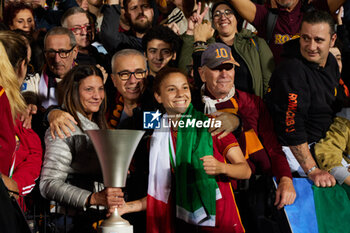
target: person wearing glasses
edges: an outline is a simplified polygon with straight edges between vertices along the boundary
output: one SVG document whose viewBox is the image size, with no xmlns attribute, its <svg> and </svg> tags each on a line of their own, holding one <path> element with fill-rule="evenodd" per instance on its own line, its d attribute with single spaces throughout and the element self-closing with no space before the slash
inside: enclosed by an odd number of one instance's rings
<svg viewBox="0 0 350 233">
<path fill-rule="evenodd" d="M 118 129 L 143 129 L 143 112 L 155 110 L 154 105 L 148 103 L 153 100 L 145 87 L 145 81 L 148 74 L 146 57 L 138 50 L 130 49 L 125 49 L 115 53 L 111 60 L 112 72 L 111 77 L 116 90 L 113 96 L 107 96 L 108 101 L 106 118 L 109 128 Z M 137 200 L 147 195 L 148 179 L 148 137 L 152 134 L 153 130 L 147 130 L 146 134 L 140 142 L 138 147 L 135 152 L 129 170 L 128 178 L 126 182 L 126 188 L 124 189 L 127 201 Z M 76 117 L 66 111 L 55 109 L 56 113 L 48 115 L 51 128 L 51 138 L 59 137 L 63 139 L 73 135 L 76 127 Z M 144 212 L 132 213 L 124 217 L 134 226 L 134 232 L 144 232 L 146 224 L 146 217 Z"/>
<path fill-rule="evenodd" d="M 35 116 L 33 115 L 32 125 L 34 130 L 43 139 L 47 127 L 43 127 L 43 122 L 45 124 L 48 112 L 47 109 L 52 105 L 57 106 L 59 102 L 58 97 L 59 96 L 57 87 L 57 83 L 59 83 L 72 67 L 76 65 L 75 58 L 76 60 L 77 52 L 76 41 L 73 33 L 69 29 L 61 27 L 55 27 L 47 33 L 44 39 L 44 52 L 45 62 L 40 74 L 36 75 L 31 75 L 30 78 L 26 78 L 22 86 L 22 90 L 28 103 L 36 105 L 38 110 Z"/>
<path fill-rule="evenodd" d="M 76 46 L 76 41 L 73 33 L 69 29 L 61 27 L 55 27 L 47 33 L 44 39 L 44 49 L 45 63 L 41 75 L 35 76 L 28 80 L 25 80 L 24 84 L 27 90 L 31 90 L 36 98 L 37 105 L 47 109 L 49 106 L 58 104 L 58 99 L 56 91 L 57 83 L 61 81 L 71 68 L 76 65 L 75 61 L 78 50 Z"/>
<path fill-rule="evenodd" d="M 115 88 L 113 92 L 107 94 L 108 103 L 106 116 L 108 124 L 110 128 L 129 128 L 133 125 L 130 121 L 136 122 L 136 126 L 131 128 L 143 129 L 141 114 L 134 116 L 134 112 L 141 113 L 141 108 L 145 107 L 146 109 L 151 111 L 155 109 L 152 100 L 151 95 L 145 87 L 145 82 L 148 75 L 147 62 L 145 56 L 137 50 L 133 49 L 125 49 L 118 52 L 112 57 L 111 64 L 112 70 L 111 79 Z M 54 139 L 56 133 L 61 138 L 68 137 L 71 135 L 70 130 L 74 130 L 74 125 L 70 122 L 76 122 L 72 116 L 61 110 L 55 109 L 47 116 L 51 127 L 51 134 Z M 132 67 L 136 67 L 133 70 Z"/>
<path fill-rule="evenodd" d="M 273 55 L 267 44 L 262 38 L 258 37 L 253 33 L 246 29 L 242 29 L 242 20 L 233 7 L 228 1 L 217 1 L 212 8 L 212 22 L 216 31 L 213 30 L 210 23 L 206 23 L 197 25 L 192 36 L 184 37 L 184 44 L 192 43 L 195 42 L 193 47 L 195 51 L 205 49 L 208 39 L 212 40 L 213 32 L 215 41 L 218 42 L 223 43 L 230 47 L 234 58 L 240 65 L 236 67 L 235 83 L 235 87 L 240 90 L 257 95 L 263 98 L 267 90 L 269 80 L 274 68 Z M 184 45 L 181 54 L 187 54 L 181 56 L 192 56 L 193 50 L 188 50 L 189 46 Z M 197 70 L 195 66 L 193 70 Z"/>
<path fill-rule="evenodd" d="M 116 53 L 113 57 L 111 62 L 112 66 L 112 72 L 111 77 L 117 92 L 115 96 L 115 100 L 110 107 L 107 116 L 110 127 L 115 128 L 119 128 L 126 124 L 128 118 L 132 117 L 133 119 L 137 118 L 138 113 L 142 113 L 142 109 L 148 105 L 148 102 L 152 102 L 151 94 L 146 91 L 145 84 L 146 78 L 148 74 L 147 64 L 145 56 L 137 50 L 131 49 L 125 49 Z M 142 123 L 142 117 L 137 124 L 139 128 L 143 128 Z M 150 107 L 150 111 L 155 108 Z"/>
<path fill-rule="evenodd" d="M 68 28 L 74 35 L 76 40 L 78 52 L 76 61 L 79 65 L 83 64 L 87 64 L 96 65 L 98 64 L 102 66 L 106 69 L 107 61 L 106 57 L 101 53 L 98 52 L 96 48 L 92 46 L 93 38 L 93 28 L 88 17 L 88 13 L 79 7 L 72 7 L 65 12 L 61 19 L 61 23 L 62 27 Z"/>
</svg>

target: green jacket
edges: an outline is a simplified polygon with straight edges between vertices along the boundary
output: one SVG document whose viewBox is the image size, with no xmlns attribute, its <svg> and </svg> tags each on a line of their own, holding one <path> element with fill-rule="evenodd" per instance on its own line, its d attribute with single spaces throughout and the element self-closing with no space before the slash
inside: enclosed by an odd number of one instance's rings
<svg viewBox="0 0 350 233">
<path fill-rule="evenodd" d="M 265 40 L 257 36 L 249 30 L 244 29 L 235 35 L 233 46 L 235 50 L 241 57 L 245 62 L 249 70 L 252 77 L 253 89 L 255 94 L 263 98 L 264 95 L 267 91 L 268 85 L 270 78 L 275 66 L 274 65 L 273 55 Z M 192 60 L 193 46 L 194 40 L 193 36 L 183 35 L 182 38 L 184 42 L 183 45 L 180 56 L 179 65 L 180 69 L 186 70 L 187 65 L 190 65 Z M 207 42 L 210 43 L 215 42 L 213 37 Z"/>
</svg>

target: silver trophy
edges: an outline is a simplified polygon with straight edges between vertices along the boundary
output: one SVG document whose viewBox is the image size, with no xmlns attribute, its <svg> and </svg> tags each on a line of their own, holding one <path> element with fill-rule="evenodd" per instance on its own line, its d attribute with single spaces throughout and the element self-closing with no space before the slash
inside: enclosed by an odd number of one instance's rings
<svg viewBox="0 0 350 233">
<path fill-rule="evenodd" d="M 134 130 L 114 130 L 108 129 L 106 130 L 90 130 L 86 131 L 91 139 L 98 156 L 99 161 L 102 169 L 104 183 L 105 187 L 116 187 L 121 188 L 125 187 L 126 180 L 129 167 L 131 160 L 139 142 L 146 131 Z M 133 233 L 133 226 L 126 220 L 121 217 L 118 213 L 117 208 L 113 214 L 100 225 L 100 232 L 105 233 Z"/>
</svg>

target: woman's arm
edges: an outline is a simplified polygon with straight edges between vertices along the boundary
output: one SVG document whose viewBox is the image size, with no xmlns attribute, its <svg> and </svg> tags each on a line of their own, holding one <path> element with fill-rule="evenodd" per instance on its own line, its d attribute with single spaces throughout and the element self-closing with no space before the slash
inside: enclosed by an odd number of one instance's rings
<svg viewBox="0 0 350 233">
<path fill-rule="evenodd" d="M 42 196 L 48 199 L 58 201 L 56 202 L 64 203 L 77 208 L 82 208 L 85 206 L 87 198 L 91 193 L 91 191 L 85 190 L 70 184 L 66 183 L 67 176 L 74 171 L 70 166 L 72 161 L 72 154 L 66 140 L 58 138 L 52 139 L 50 133 L 50 129 L 48 129 L 45 136 L 46 151 L 45 153 L 42 170 L 41 174 L 40 185 L 39 185 Z"/>
<path fill-rule="evenodd" d="M 16 153 L 16 157 L 14 169 L 11 175 L 13 180 L 15 181 L 18 186 L 19 194 L 21 195 L 25 195 L 29 194 L 35 185 L 35 180 L 39 177 L 41 169 L 43 152 L 42 149 L 41 142 L 38 136 L 33 130 L 24 128 L 19 120 L 16 120 L 16 126 L 15 130 L 17 135 L 19 139 L 19 147 Z"/>
<path fill-rule="evenodd" d="M 204 169 L 208 175 L 218 175 L 222 174 L 227 176 L 231 178 L 240 179 L 249 179 L 251 175 L 251 170 L 243 155 L 243 154 L 239 146 L 235 146 L 230 148 L 227 152 L 225 157 L 232 163 L 224 163 L 217 160 L 214 156 L 208 155 L 201 158 L 203 162 Z"/>
<path fill-rule="evenodd" d="M 118 213 L 119 215 L 123 215 L 128 213 L 132 213 L 136 212 L 145 211 L 147 207 L 147 196 L 137 200 L 133 201 L 124 203 L 122 206 L 117 208 L 118 209 Z M 111 214 L 114 210 L 114 207 L 113 209 L 110 209 L 109 211 Z"/>
<path fill-rule="evenodd" d="M 40 190 L 41 194 L 46 198 L 78 208 L 88 207 L 91 205 L 100 205 L 109 208 L 113 206 L 118 206 L 122 204 L 124 194 L 120 188 L 106 188 L 101 191 L 92 194 L 92 192 L 67 183 L 66 182 L 68 175 L 74 172 L 74 169 L 70 166 L 72 162 L 72 154 L 69 146 L 66 140 L 58 138 L 52 139 L 49 128 L 45 136 L 46 151 L 43 164 L 42 173 L 41 171 Z M 77 127 L 75 131 L 79 130 Z"/>
</svg>

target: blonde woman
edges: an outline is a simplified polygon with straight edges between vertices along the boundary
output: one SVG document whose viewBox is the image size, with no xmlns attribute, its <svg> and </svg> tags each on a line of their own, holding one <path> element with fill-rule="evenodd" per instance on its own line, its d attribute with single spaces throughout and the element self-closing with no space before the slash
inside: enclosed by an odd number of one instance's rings
<svg viewBox="0 0 350 233">
<path fill-rule="evenodd" d="M 17 77 L 7 56 L 6 51 L 2 43 L 0 42 L 0 107 L 0 119 L 2 131 L 1 129 L 0 134 L 0 143 L 1 147 L 0 154 L 0 173 L 6 174 L 10 171 L 11 155 L 14 153 L 16 144 L 15 137 L 14 123 L 17 115 L 25 110 L 26 106 L 22 97 L 19 92 Z M 2 88 L 6 86 L 6 90 Z"/>
<path fill-rule="evenodd" d="M 28 51 L 28 47 L 22 37 L 12 32 L 5 32 L 0 32 L 0 81 L 1 91 L 6 94 L 8 101 L 8 105 L 2 104 L 1 108 L 6 107 L 11 111 L 11 118 L 2 120 L 0 124 L 9 129 L 6 136 L 2 137 L 9 142 L 10 146 L 6 151 L 1 150 L 0 157 L 0 166 L 1 176 L 10 193 L 16 197 L 25 211 L 22 197 L 30 193 L 35 185 L 35 180 L 39 177 L 42 160 L 42 151 L 40 139 L 33 130 L 24 128 L 23 124 L 20 120 L 20 116 L 28 109 L 20 92 L 20 87 L 25 77 L 30 55 Z M 1 110 L 1 114 L 7 114 L 9 113 Z"/>
</svg>

